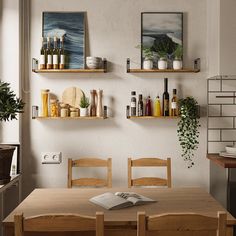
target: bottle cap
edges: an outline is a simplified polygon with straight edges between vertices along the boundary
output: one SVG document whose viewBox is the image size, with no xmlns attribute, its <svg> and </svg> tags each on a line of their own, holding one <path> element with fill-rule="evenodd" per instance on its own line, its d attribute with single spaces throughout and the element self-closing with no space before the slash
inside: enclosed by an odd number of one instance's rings
<svg viewBox="0 0 236 236">
<path fill-rule="evenodd" d="M 173 89 L 173 94 L 176 94 L 177 93 L 177 89 Z"/>
<path fill-rule="evenodd" d="M 133 91 L 132 90 L 131 95 L 136 95 L 136 93 L 137 92 Z"/>
<path fill-rule="evenodd" d="M 139 94 L 139 99 L 142 100 L 142 94 Z"/>
</svg>

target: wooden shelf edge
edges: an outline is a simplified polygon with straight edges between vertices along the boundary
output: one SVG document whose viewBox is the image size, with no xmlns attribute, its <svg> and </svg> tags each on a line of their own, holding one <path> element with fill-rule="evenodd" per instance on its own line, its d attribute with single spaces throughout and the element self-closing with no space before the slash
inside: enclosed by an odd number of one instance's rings
<svg viewBox="0 0 236 236">
<path fill-rule="evenodd" d="M 127 117 L 127 119 L 177 119 L 180 117 L 166 116 L 158 116 L 160 117 L 156 116 L 129 116 L 131 117 Z"/>
<path fill-rule="evenodd" d="M 88 117 L 90 116 L 84 117 L 39 117 L 41 116 L 32 118 L 33 119 L 44 120 L 42 119 L 47 120 L 104 120 L 109 118 L 107 117 Z"/>
<path fill-rule="evenodd" d="M 216 153 L 210 153 L 212 154 L 207 154 L 207 156 L 206 156 L 209 160 L 218 165 L 221 167 L 226 168 L 236 168 L 236 159 L 232 158 L 222 157 L 218 155 L 220 154 Z"/>
<path fill-rule="evenodd" d="M 45 69 L 41 70 L 34 70 L 33 68 L 32 72 L 37 73 L 106 73 L 106 70 L 102 69 L 60 69 L 62 70 L 58 69 L 53 69 L 49 70 Z"/>
<path fill-rule="evenodd" d="M 130 69 L 130 70 L 126 72 L 129 73 L 196 73 L 200 72 L 200 70 L 194 69 L 183 69 L 179 70 L 167 69 L 163 70 L 155 69 L 150 70 L 142 69 Z"/>
</svg>

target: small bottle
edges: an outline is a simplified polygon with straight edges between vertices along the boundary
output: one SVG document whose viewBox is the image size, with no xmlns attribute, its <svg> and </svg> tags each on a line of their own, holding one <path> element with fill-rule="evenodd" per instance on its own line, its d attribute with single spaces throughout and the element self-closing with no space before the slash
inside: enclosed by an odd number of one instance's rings
<svg viewBox="0 0 236 236">
<path fill-rule="evenodd" d="M 151 101 L 150 96 L 148 96 L 146 101 L 146 105 L 145 114 L 147 116 L 152 116 Z"/>
<path fill-rule="evenodd" d="M 53 69 L 58 69 L 59 67 L 59 61 L 58 59 L 59 55 L 59 51 L 57 45 L 57 37 L 54 37 L 54 41 L 53 54 Z"/>
<path fill-rule="evenodd" d="M 103 116 L 105 120 L 108 116 L 107 106 L 104 106 L 103 109 Z"/>
<path fill-rule="evenodd" d="M 138 107 L 138 116 L 143 116 L 144 115 L 144 111 L 142 98 L 142 94 L 139 94 Z"/>
<path fill-rule="evenodd" d="M 159 96 L 157 96 L 154 102 L 154 116 L 159 117 L 162 115 L 161 112 L 161 105 Z"/>
<path fill-rule="evenodd" d="M 52 69 L 53 67 L 53 63 L 52 52 L 50 39 L 51 38 L 47 37 L 47 47 L 46 51 L 47 57 L 47 69 Z"/>
<path fill-rule="evenodd" d="M 169 100 L 168 85 L 168 78 L 165 78 L 164 81 L 164 88 L 163 99 L 163 103 L 162 107 L 163 109 L 162 114 L 163 112 L 163 116 L 169 116 Z"/>
<path fill-rule="evenodd" d="M 177 95 L 177 90 L 175 89 L 173 89 L 173 96 L 171 100 L 171 116 L 178 116 L 178 110 L 177 101 L 177 97 L 176 93 Z"/>
<path fill-rule="evenodd" d="M 133 91 L 131 93 L 132 98 L 131 96 L 131 103 L 130 107 L 131 111 L 131 116 L 136 116 L 136 99 L 135 95 L 136 97 L 136 93 L 137 92 Z"/>
<path fill-rule="evenodd" d="M 65 69 L 65 58 L 64 43 L 64 36 L 63 36 L 61 37 L 60 38 L 60 50 L 59 48 L 60 63 L 59 68 L 61 69 Z"/>
<path fill-rule="evenodd" d="M 41 44 L 42 42 L 40 53 L 40 69 L 46 69 L 46 51 L 44 47 L 44 37 L 42 37 L 42 39 Z"/>
</svg>

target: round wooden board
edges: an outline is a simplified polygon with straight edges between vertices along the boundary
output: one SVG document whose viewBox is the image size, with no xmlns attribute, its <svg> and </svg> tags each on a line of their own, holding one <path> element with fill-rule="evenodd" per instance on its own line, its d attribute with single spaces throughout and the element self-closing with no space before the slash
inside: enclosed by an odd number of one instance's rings
<svg viewBox="0 0 236 236">
<path fill-rule="evenodd" d="M 80 101 L 83 95 L 83 91 L 80 88 L 76 87 L 70 87 L 68 88 L 63 91 L 62 98 L 62 102 L 68 104 L 73 107 L 79 108 Z"/>
</svg>

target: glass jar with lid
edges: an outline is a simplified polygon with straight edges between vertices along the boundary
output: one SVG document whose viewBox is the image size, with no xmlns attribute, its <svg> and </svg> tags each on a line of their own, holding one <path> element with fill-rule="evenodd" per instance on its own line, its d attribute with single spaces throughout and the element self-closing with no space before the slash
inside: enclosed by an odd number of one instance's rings
<svg viewBox="0 0 236 236">
<path fill-rule="evenodd" d="M 41 92 L 41 105 L 42 103 L 41 112 L 41 116 L 44 117 L 48 117 L 48 113 L 49 99 L 49 94 L 50 90 L 48 89 L 42 89 Z"/>
</svg>

